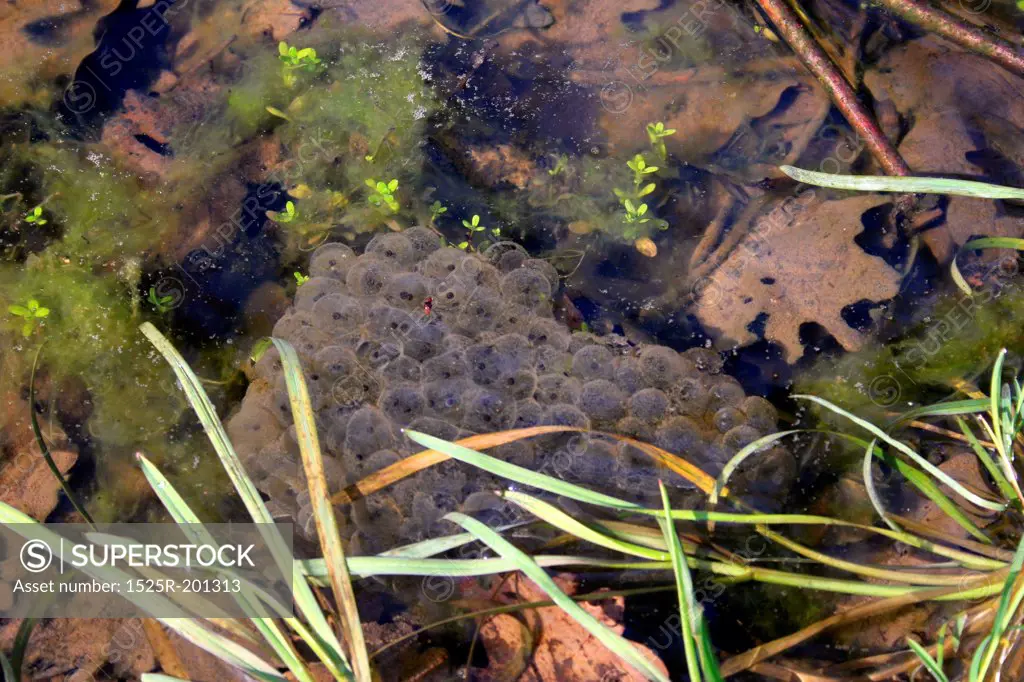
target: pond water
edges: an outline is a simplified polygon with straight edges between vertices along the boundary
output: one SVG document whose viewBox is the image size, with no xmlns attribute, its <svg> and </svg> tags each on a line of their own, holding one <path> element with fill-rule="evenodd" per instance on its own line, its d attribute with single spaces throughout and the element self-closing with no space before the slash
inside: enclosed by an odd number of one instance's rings
<svg viewBox="0 0 1024 682">
<path fill-rule="evenodd" d="M 420 450 L 399 431 L 408 427 L 447 439 L 537 425 L 580 427 L 636 438 L 682 456 L 714 477 L 743 446 L 783 428 L 813 428 L 828 415 L 791 397 L 813 392 L 867 419 L 883 420 L 979 381 L 1001 348 L 1009 348 L 1007 367 L 1018 368 L 1024 345 L 1016 251 L 961 249 L 972 237 L 1024 237 L 1020 202 L 922 195 L 909 210 L 890 195 L 815 188 L 787 177 L 783 164 L 833 174 L 882 175 L 869 145 L 754 4 L 693 0 L 651 2 L 190 0 L 99 0 L 78 5 L 44 1 L 0 10 L 0 249 L 3 500 L 54 520 L 74 513 L 67 499 L 25 483 L 34 464 L 15 466 L 35 445 L 28 427 L 30 375 L 38 351 L 34 408 L 72 486 L 97 520 L 167 520 L 133 458 L 146 453 L 206 520 L 243 520 L 246 514 L 169 366 L 138 329 L 148 321 L 171 340 L 199 377 L 272 512 L 296 524 L 299 551 L 319 553 L 279 356 L 260 340 L 272 334 L 296 346 L 311 395 L 332 494 Z M 804 5 L 803 20 L 911 171 L 1022 187 L 1022 77 L 875 6 L 825 0 Z M 501 526 L 507 503 L 491 494 L 506 481 L 447 461 L 354 504 L 337 504 L 348 552 L 359 556 L 456 531 L 442 516 L 459 508 Z M 501 445 L 493 455 L 643 505 L 660 506 L 659 479 L 679 507 L 705 504 L 693 479 L 614 439 L 560 435 Z M 863 455 L 809 434 L 774 445 L 737 473 L 736 488 L 758 510 L 833 514 L 872 506 L 864 489 L 849 489 Z M 379 647 L 444 615 L 543 597 L 526 588 L 427 577 L 361 581 L 360 610 Z M 838 597 L 757 583 L 727 590 L 702 576 L 700 600 L 723 658 L 827 616 Z M 527 642 L 517 633 L 484 631 L 482 647 L 464 621 L 416 640 L 386 660 L 407 679 L 505 679 L 499 664 Z M 627 598 L 602 617 L 661 657 L 674 679 L 687 679 L 673 609 L 661 593 Z M 945 8 L 1020 50 L 1021 12 L 1009 2 Z M 785 552 L 720 529 L 714 540 L 752 565 L 785 565 Z M 651 587 L 647 573 L 617 570 L 576 574 L 576 591 Z M 529 679 L 597 679 L 599 665 L 569 674 L 543 668 L 568 653 L 550 645 Z M 560 539 L 535 524 L 509 532 L 520 545 L 539 552 Z M 801 654 L 834 661 L 845 647 L 884 648 L 881 640 L 824 643 Z M 539 616 L 535 625 L 578 637 L 567 622 Z M 592 513 L 561 497 L 581 519 Z"/>
</svg>

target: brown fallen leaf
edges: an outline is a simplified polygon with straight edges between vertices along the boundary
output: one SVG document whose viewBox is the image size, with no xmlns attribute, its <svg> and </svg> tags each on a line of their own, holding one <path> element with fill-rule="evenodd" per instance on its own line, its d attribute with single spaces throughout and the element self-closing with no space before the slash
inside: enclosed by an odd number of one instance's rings
<svg viewBox="0 0 1024 682">
<path fill-rule="evenodd" d="M 645 679 L 643 675 L 629 667 L 558 607 L 543 607 L 522 613 L 522 620 L 508 613 L 489 618 L 480 629 L 480 638 L 487 650 L 490 663 L 489 668 L 478 672 L 477 678 L 486 682 L 638 682 Z M 580 606 L 620 636 L 625 629 L 621 622 L 624 609 L 624 598 L 619 596 L 600 602 L 580 602 Z M 500 599 L 509 603 L 547 600 L 547 594 L 525 577 L 517 576 L 508 579 L 510 588 L 500 595 Z M 575 594 L 577 585 L 573 575 L 555 575 L 555 582 L 568 594 Z M 651 649 L 639 643 L 632 644 L 667 675 L 667 669 Z"/>
<path fill-rule="evenodd" d="M 900 275 L 880 258 L 867 254 L 853 240 L 863 229 L 861 217 L 865 211 L 885 203 L 887 199 L 871 195 L 824 202 L 802 199 L 779 205 L 769 213 L 756 219 L 749 232 L 719 267 L 702 282 L 696 302 L 696 314 L 704 324 L 718 331 L 726 342 L 744 345 L 754 342 L 759 337 L 748 328 L 763 312 L 768 315 L 764 333 L 766 338 L 782 346 L 786 361 L 795 362 L 803 352 L 799 337 L 799 326 L 806 322 L 818 322 L 846 349 L 855 350 L 864 342 L 864 335 L 848 325 L 841 316 L 843 307 L 862 300 L 881 301 L 891 298 L 899 291 Z M 802 197 L 814 197 L 809 191 Z"/>
</svg>

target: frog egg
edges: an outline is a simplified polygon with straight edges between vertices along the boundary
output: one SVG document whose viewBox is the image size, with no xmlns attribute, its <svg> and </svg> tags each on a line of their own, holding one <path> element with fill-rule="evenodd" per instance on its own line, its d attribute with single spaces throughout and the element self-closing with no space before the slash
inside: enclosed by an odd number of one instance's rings
<svg viewBox="0 0 1024 682">
<path fill-rule="evenodd" d="M 463 261 L 470 257 L 458 249 L 447 247 L 435 250 L 424 260 L 419 263 L 418 268 L 420 273 L 427 277 L 442 280 L 446 278 L 457 270 Z"/>
<path fill-rule="evenodd" d="M 426 406 L 426 401 L 419 388 L 407 385 L 403 385 L 386 389 L 381 395 L 378 405 L 385 415 L 395 423 L 402 426 L 406 425 L 422 414 Z"/>
<path fill-rule="evenodd" d="M 442 419 L 456 420 L 461 417 L 464 409 L 464 395 L 471 386 L 467 381 L 459 379 L 430 382 L 423 385 L 423 390 L 428 408 L 438 417 Z"/>
<path fill-rule="evenodd" d="M 426 360 L 443 351 L 444 347 L 445 327 L 439 322 L 431 321 L 416 321 L 411 329 L 404 339 L 404 350 L 405 354 L 421 361 Z"/>
<path fill-rule="evenodd" d="M 481 491 L 470 494 L 463 503 L 460 508 L 463 513 L 472 514 L 488 511 L 496 511 L 502 509 L 506 502 L 491 491 Z"/>
<path fill-rule="evenodd" d="M 422 312 L 427 298 L 431 296 L 432 282 L 419 273 L 407 272 L 395 276 L 389 280 L 382 290 L 383 297 L 390 305 L 407 311 Z"/>
<path fill-rule="evenodd" d="M 568 375 L 572 366 L 572 355 L 564 351 L 551 346 L 541 346 L 536 349 L 534 360 L 534 367 L 539 374 L 557 374 Z"/>
<path fill-rule="evenodd" d="M 759 396 L 750 396 L 743 400 L 739 408 L 745 413 L 747 424 L 765 434 L 773 432 L 777 429 L 778 414 L 774 406 L 767 400 Z"/>
<path fill-rule="evenodd" d="M 464 304 L 458 312 L 454 324 L 462 329 L 474 333 L 478 333 L 491 329 L 500 315 L 504 305 L 499 298 L 488 293 L 483 289 L 477 289 L 475 294 Z"/>
<path fill-rule="evenodd" d="M 502 354 L 510 358 L 515 364 L 517 368 L 526 367 L 532 367 L 534 362 L 534 350 L 529 341 L 524 335 L 517 333 L 506 333 L 496 338 L 492 343 L 496 350 Z"/>
<path fill-rule="evenodd" d="M 421 381 L 422 373 L 422 368 L 420 363 L 407 355 L 402 355 L 387 363 L 380 369 L 380 377 L 389 383 L 413 383 L 417 384 Z"/>
<path fill-rule="evenodd" d="M 516 418 L 512 428 L 529 428 L 535 426 L 540 425 L 543 419 L 543 413 L 544 409 L 539 403 L 534 400 L 523 400 L 516 403 Z"/>
<path fill-rule="evenodd" d="M 654 439 L 654 427 L 649 423 L 641 420 L 635 417 L 630 416 L 619 420 L 614 427 L 614 432 L 646 443 L 652 443 Z"/>
<path fill-rule="evenodd" d="M 634 394 L 647 387 L 642 375 L 639 360 L 636 358 L 621 358 L 616 366 L 614 374 L 614 382 L 628 394 Z"/>
<path fill-rule="evenodd" d="M 695 347 L 682 352 L 682 356 L 694 365 L 698 371 L 709 374 L 719 374 L 722 370 L 724 365 L 724 361 L 720 355 L 712 349 L 700 347 Z"/>
<path fill-rule="evenodd" d="M 404 345 L 404 340 L 414 324 L 413 318 L 405 311 L 385 305 L 379 305 L 372 308 L 367 314 L 367 332 L 370 338 L 377 340 L 396 340 Z"/>
<path fill-rule="evenodd" d="M 500 376 L 495 384 L 495 388 L 498 389 L 515 400 L 524 400 L 532 397 L 536 389 L 537 381 L 537 377 L 536 373 L 528 369 L 521 369 L 514 372 L 508 373 L 504 373 Z"/>
<path fill-rule="evenodd" d="M 452 276 L 474 289 L 481 288 L 492 290 L 497 290 L 501 278 L 500 274 L 494 266 L 477 257 L 466 257 L 459 265 Z"/>
<path fill-rule="evenodd" d="M 352 249 L 346 245 L 339 243 L 326 243 L 315 250 L 310 260 L 309 271 L 311 278 L 322 277 L 327 277 L 344 282 L 346 278 L 347 270 L 355 261 L 357 257 Z"/>
<path fill-rule="evenodd" d="M 351 412 L 344 418 L 336 419 L 329 423 L 323 440 L 323 444 L 330 453 L 337 457 L 343 456 L 344 452 L 344 445 L 348 421 L 351 417 Z"/>
<path fill-rule="evenodd" d="M 614 360 L 612 354 L 607 348 L 596 345 L 582 347 L 573 355 L 572 368 L 572 374 L 584 380 L 597 379 L 612 379 L 614 375 Z"/>
<path fill-rule="evenodd" d="M 482 433 L 487 433 L 509 429 L 515 420 L 516 407 L 515 401 L 496 392 L 486 389 L 476 389 L 469 392 L 465 397 L 465 415 L 463 421 L 464 427 Z"/>
<path fill-rule="evenodd" d="M 378 378 L 362 364 L 357 362 L 352 371 L 342 374 L 335 379 L 330 388 L 329 393 L 335 404 L 341 407 L 357 407 L 363 404 L 376 402 L 382 387 Z"/>
<path fill-rule="evenodd" d="M 646 384 L 658 388 L 670 388 L 685 375 L 685 365 L 677 352 L 669 348 L 661 346 L 647 346 L 642 349 L 639 356 L 641 374 Z"/>
<path fill-rule="evenodd" d="M 474 341 L 473 339 L 462 334 L 450 333 L 445 338 L 443 347 L 445 352 L 461 352 L 473 345 Z"/>
<path fill-rule="evenodd" d="M 275 415 L 261 407 L 253 407 L 243 404 L 242 408 L 227 422 L 226 428 L 230 441 L 239 451 L 258 452 L 266 443 L 279 437 L 282 429 Z"/>
<path fill-rule="evenodd" d="M 719 375 L 712 380 L 709 387 L 709 402 L 706 408 L 707 411 L 716 411 L 721 408 L 731 406 L 736 407 L 742 404 L 746 397 L 744 390 L 737 380 L 727 375 Z"/>
<path fill-rule="evenodd" d="M 366 475 L 379 471 L 400 461 L 400 456 L 393 450 L 380 450 L 365 458 L 363 462 L 363 468 Z"/>
<path fill-rule="evenodd" d="M 529 325 L 527 337 L 534 346 L 550 346 L 559 350 L 564 351 L 568 349 L 570 342 L 570 337 L 561 323 L 549 318 L 537 318 Z"/>
<path fill-rule="evenodd" d="M 557 271 L 553 265 L 546 260 L 534 258 L 525 260 L 522 266 L 523 268 L 534 271 L 540 274 L 548 281 L 551 292 L 555 291 L 559 287 L 561 279 Z"/>
<path fill-rule="evenodd" d="M 316 353 L 313 359 L 313 365 L 321 373 L 333 379 L 341 377 L 354 372 L 358 366 L 358 362 L 354 353 L 348 348 L 337 345 L 330 345 L 322 348 Z"/>
<path fill-rule="evenodd" d="M 398 538 L 403 519 L 403 515 L 393 499 L 379 495 L 372 495 L 365 499 L 364 504 L 353 506 L 353 519 L 360 528 L 355 532 L 359 534 L 360 548 L 367 538 L 362 537 L 365 528 L 365 535 L 376 540 L 380 548 L 374 547 L 374 554 L 394 546 Z"/>
<path fill-rule="evenodd" d="M 423 362 L 422 369 L 422 379 L 426 382 L 464 377 L 469 376 L 469 369 L 460 352 L 450 351 L 431 358 Z"/>
<path fill-rule="evenodd" d="M 332 337 L 328 334 L 316 328 L 311 328 L 303 327 L 283 338 L 291 343 L 297 352 L 304 358 L 312 358 L 320 348 L 332 343 Z"/>
<path fill-rule="evenodd" d="M 746 425 L 739 425 L 724 433 L 716 443 L 724 450 L 727 455 L 732 456 L 741 449 L 760 438 L 761 434 L 755 429 Z"/>
<path fill-rule="evenodd" d="M 738 409 L 734 407 L 723 407 L 715 412 L 712 418 L 712 423 L 717 431 L 724 434 L 735 427 L 742 425 L 745 421 L 745 415 Z"/>
<path fill-rule="evenodd" d="M 359 296 L 377 296 L 392 276 L 392 266 L 388 263 L 379 259 L 365 256 L 361 256 L 349 269 L 346 278 L 346 284 L 352 295 Z"/>
<path fill-rule="evenodd" d="M 365 248 L 365 254 L 371 254 L 391 263 L 396 270 L 410 266 L 414 263 L 414 247 L 408 238 L 400 233 L 391 232 L 378 234 L 372 238 Z"/>
<path fill-rule="evenodd" d="M 701 430 L 696 422 L 684 416 L 677 416 L 665 421 L 656 429 L 654 437 L 654 444 L 667 451 L 685 458 L 703 455 L 706 447 Z"/>
<path fill-rule="evenodd" d="M 265 350 L 260 358 L 254 365 L 254 370 L 257 377 L 270 381 L 276 379 L 283 371 L 283 367 L 278 350 L 275 346 L 270 346 Z"/>
<path fill-rule="evenodd" d="M 516 255 L 521 255 L 524 259 L 530 257 L 525 248 L 513 241 L 506 240 L 492 243 L 483 250 L 480 255 L 488 262 L 500 268 L 500 263 L 503 257 L 509 254 Z"/>
<path fill-rule="evenodd" d="M 497 268 L 500 272 L 507 273 L 520 268 L 525 261 L 529 258 L 528 253 L 524 250 L 510 249 L 501 254 L 496 263 Z"/>
<path fill-rule="evenodd" d="M 275 325 L 271 333 L 275 337 L 290 341 L 297 333 L 303 330 L 315 328 L 315 318 L 310 311 L 294 311 L 282 317 Z"/>
<path fill-rule="evenodd" d="M 586 429 L 590 429 L 590 421 L 587 416 L 574 405 L 566 403 L 555 403 L 545 408 L 542 420 L 543 425 L 565 426 L 576 427 Z"/>
<path fill-rule="evenodd" d="M 294 302 L 294 308 L 297 310 L 311 310 L 316 302 L 320 300 L 325 296 L 340 292 L 342 285 L 336 280 L 325 277 L 313 277 L 298 287 L 296 291 Z"/>
<path fill-rule="evenodd" d="M 549 374 L 538 377 L 537 385 L 534 395 L 535 400 L 542 405 L 549 405 L 557 403 L 574 403 L 578 401 L 581 385 L 577 379 L 555 374 Z"/>
<path fill-rule="evenodd" d="M 458 439 L 460 431 L 459 427 L 446 420 L 432 417 L 419 417 L 411 422 L 407 428 L 410 430 L 421 432 L 447 441 L 454 441 Z M 421 447 L 413 443 L 414 447 L 419 448 Z"/>
<path fill-rule="evenodd" d="M 680 414 L 690 416 L 699 416 L 704 414 L 710 400 L 710 394 L 706 385 L 701 379 L 693 377 L 682 377 L 667 392 L 675 408 Z"/>
<path fill-rule="evenodd" d="M 604 379 L 598 379 L 588 382 L 583 385 L 577 405 L 592 420 L 600 422 L 616 420 L 624 415 L 625 394 L 612 382 Z"/>
<path fill-rule="evenodd" d="M 573 332 L 570 337 L 568 351 L 573 354 L 586 347 L 594 345 L 600 345 L 601 341 L 599 337 L 589 332 Z"/>
<path fill-rule="evenodd" d="M 403 355 L 403 346 L 400 339 L 385 339 L 380 341 L 374 340 L 361 341 L 355 349 L 356 355 L 360 362 L 369 370 L 376 371 Z"/>
<path fill-rule="evenodd" d="M 408 239 L 413 249 L 413 258 L 414 262 L 420 262 L 430 254 L 437 250 L 441 247 L 442 239 L 440 236 L 424 226 L 413 226 L 402 231 L 401 235 Z"/>
<path fill-rule="evenodd" d="M 514 332 L 521 332 L 532 321 L 534 314 L 530 309 L 519 305 L 507 304 L 499 313 L 495 321 L 493 329 L 495 333 L 502 334 L 506 334 Z"/>
<path fill-rule="evenodd" d="M 469 369 L 469 375 L 474 382 L 482 386 L 491 386 L 496 384 L 501 376 L 514 372 L 519 368 L 514 356 L 499 351 L 493 343 L 481 343 L 472 345 L 463 352 L 463 358 Z"/>
<path fill-rule="evenodd" d="M 354 338 L 358 328 L 364 318 L 363 308 L 356 299 L 346 295 L 335 293 L 320 298 L 313 307 L 311 311 L 315 321 L 315 326 L 335 339 L 348 338 Z"/>
<path fill-rule="evenodd" d="M 419 521 L 423 526 L 428 527 L 440 519 L 441 513 L 434 503 L 432 494 L 420 491 L 415 493 L 411 505 L 411 515 Z"/>
<path fill-rule="evenodd" d="M 346 431 L 344 446 L 346 452 L 351 455 L 368 455 L 378 450 L 388 449 L 394 446 L 395 439 L 391 424 L 383 412 L 373 406 L 364 406 L 355 412 L 349 420 Z"/>
<path fill-rule="evenodd" d="M 550 283 L 542 274 L 532 269 L 522 268 L 512 271 L 502 277 L 500 289 L 504 298 L 513 304 L 533 308 L 541 304 L 550 302 L 552 293 Z"/>
<path fill-rule="evenodd" d="M 657 422 L 664 416 L 669 407 L 669 398 L 663 391 L 653 388 L 647 388 L 639 391 L 632 396 L 629 401 L 630 414 L 640 420 L 646 422 Z"/>
</svg>

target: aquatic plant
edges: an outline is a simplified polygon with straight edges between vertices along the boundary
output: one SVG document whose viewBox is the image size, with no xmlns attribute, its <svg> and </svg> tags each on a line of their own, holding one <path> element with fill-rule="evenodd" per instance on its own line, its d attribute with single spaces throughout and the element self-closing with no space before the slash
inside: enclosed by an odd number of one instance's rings
<svg viewBox="0 0 1024 682">
<path fill-rule="evenodd" d="M 659 158 L 664 162 L 667 158 L 667 151 L 664 139 L 665 138 L 675 134 L 676 130 L 665 127 L 664 123 L 660 121 L 656 123 L 647 123 L 646 130 L 649 141 L 653 149 Z"/>
<path fill-rule="evenodd" d="M 285 210 L 282 212 L 278 212 L 268 211 L 267 214 L 270 219 L 276 222 L 284 224 L 292 222 L 296 219 L 297 215 L 294 203 L 290 200 L 286 202 Z"/>
<path fill-rule="evenodd" d="M 367 178 L 364 183 L 373 190 L 366 199 L 373 205 L 379 207 L 383 205 L 388 207 L 392 213 L 398 213 L 400 209 L 400 205 L 395 193 L 398 189 L 399 183 L 398 179 L 393 179 L 388 182 L 378 181 L 372 178 Z"/>
<path fill-rule="evenodd" d="M 22 337 L 29 338 L 38 326 L 42 325 L 42 319 L 48 317 L 50 313 L 50 309 L 40 305 L 36 299 L 30 299 L 23 305 L 12 304 L 8 308 L 9 313 L 20 318 L 24 319 L 22 330 Z"/>
<path fill-rule="evenodd" d="M 292 273 L 293 275 L 297 286 L 301 286 L 309 281 L 310 277 L 301 273 L 297 271 Z"/>
<path fill-rule="evenodd" d="M 290 88 L 295 86 L 297 81 L 295 71 L 300 70 L 310 73 L 315 73 L 321 69 L 322 60 L 317 57 L 316 49 L 309 47 L 299 49 L 294 46 L 288 46 L 286 42 L 281 41 L 278 46 L 279 60 L 284 64 L 282 74 L 285 85 Z"/>
<path fill-rule="evenodd" d="M 170 295 L 166 295 L 162 296 L 158 295 L 155 287 L 150 287 L 148 293 L 147 300 L 154 308 L 158 314 L 163 315 L 170 311 L 173 307 L 174 296 Z"/>
<path fill-rule="evenodd" d="M 24 222 L 40 226 L 46 225 L 48 221 L 43 216 L 43 210 L 41 205 L 37 205 L 24 216 Z"/>
<path fill-rule="evenodd" d="M 431 224 L 435 224 L 440 217 L 442 215 L 448 211 L 448 208 L 442 205 L 439 201 L 435 200 L 429 207 Z"/>
</svg>

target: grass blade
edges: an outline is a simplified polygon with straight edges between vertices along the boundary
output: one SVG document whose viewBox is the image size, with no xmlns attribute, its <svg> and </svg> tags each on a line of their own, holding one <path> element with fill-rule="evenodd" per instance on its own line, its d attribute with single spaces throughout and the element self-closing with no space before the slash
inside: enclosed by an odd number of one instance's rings
<svg viewBox="0 0 1024 682">
<path fill-rule="evenodd" d="M 949 682 L 947 677 L 942 669 L 941 664 L 933 658 L 924 647 L 909 637 L 907 637 L 906 641 L 908 645 L 938 682 Z"/>
<path fill-rule="evenodd" d="M 668 677 L 659 670 L 628 641 L 611 631 L 564 593 L 536 562 L 483 523 L 464 514 L 456 512 L 451 512 L 443 517 L 457 523 L 477 537 L 500 556 L 514 563 L 519 570 L 542 589 L 562 610 L 609 649 L 646 678 L 658 682 L 669 682 Z"/>
<path fill-rule="evenodd" d="M 906 455 L 925 471 L 955 491 L 961 496 L 980 507 L 994 511 L 1001 511 L 1005 509 L 1005 505 L 992 502 L 981 497 L 972 492 L 943 471 L 928 461 L 905 444 L 889 435 L 873 424 L 823 399 L 809 395 L 794 395 L 793 398 L 800 398 L 812 401 L 836 413 L 849 419 L 875 436 Z"/>
<path fill-rule="evenodd" d="M 293 571 L 292 583 L 297 606 L 311 627 L 314 636 L 306 641 L 336 678 L 351 678 L 351 673 L 340 644 L 326 620 L 298 562 L 293 562 L 291 553 L 276 526 L 259 493 L 244 469 L 209 398 L 195 374 L 170 342 L 149 322 L 140 325 L 141 331 L 168 361 L 233 484 L 254 521 L 259 525 L 265 541 L 282 571 Z"/>
<path fill-rule="evenodd" d="M 750 456 L 760 451 L 768 445 L 790 434 L 800 433 L 802 430 L 789 430 L 768 435 L 758 439 L 742 448 L 727 462 L 715 483 L 709 498 L 709 504 L 713 505 L 717 504 L 720 495 L 732 473 Z"/>
<path fill-rule="evenodd" d="M 863 475 L 865 486 L 867 492 L 871 503 L 885 524 L 895 531 L 902 532 L 902 529 L 890 519 L 884 508 L 875 488 L 872 469 L 872 464 L 877 440 L 872 440 L 866 449 L 863 464 Z"/>
<path fill-rule="evenodd" d="M 693 628 L 694 624 L 701 616 L 695 611 L 700 607 L 695 604 L 693 598 L 694 591 L 692 577 L 671 516 L 671 507 L 666 489 L 663 482 L 659 481 L 659 488 L 665 512 L 665 518 L 660 524 L 669 549 L 676 582 L 685 658 L 690 680 L 694 682 L 701 680 L 700 663 L 697 652 L 696 639 Z"/>
<path fill-rule="evenodd" d="M 312 407 L 297 354 L 292 346 L 285 341 L 274 338 L 273 342 L 280 356 L 308 486 L 319 541 L 323 551 L 333 591 L 340 608 L 342 635 L 346 642 L 356 682 L 371 682 L 371 668 L 340 534 L 329 495 Z"/>
<path fill-rule="evenodd" d="M 829 188 L 859 191 L 940 194 L 993 199 L 1024 199 L 1024 189 L 972 181 L 942 178 L 919 177 L 871 176 L 859 176 L 825 173 L 796 168 L 788 165 L 782 165 L 780 170 L 793 179 L 807 184 Z"/>
</svg>

